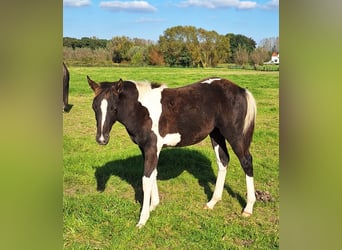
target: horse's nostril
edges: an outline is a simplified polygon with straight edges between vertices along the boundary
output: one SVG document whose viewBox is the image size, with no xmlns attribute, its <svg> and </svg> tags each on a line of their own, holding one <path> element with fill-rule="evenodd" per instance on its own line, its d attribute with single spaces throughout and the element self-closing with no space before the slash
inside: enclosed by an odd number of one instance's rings
<svg viewBox="0 0 342 250">
<path fill-rule="evenodd" d="M 98 138 L 97 139 L 98 144 L 103 145 L 104 145 L 108 144 L 109 138 L 106 138 L 102 136 Z"/>
</svg>

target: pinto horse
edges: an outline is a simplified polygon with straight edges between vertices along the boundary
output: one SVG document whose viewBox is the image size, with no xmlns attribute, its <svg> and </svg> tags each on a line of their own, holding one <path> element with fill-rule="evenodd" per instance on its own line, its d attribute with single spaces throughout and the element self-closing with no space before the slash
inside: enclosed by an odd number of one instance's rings
<svg viewBox="0 0 342 250">
<path fill-rule="evenodd" d="M 110 132 L 113 124 L 117 121 L 124 125 L 133 142 L 139 146 L 144 159 L 144 176 L 142 177 L 143 201 L 140 217 L 137 227 L 141 228 L 147 221 L 150 215 L 150 211 L 154 210 L 159 203 L 159 196 L 157 184 L 157 167 L 160 150 L 165 146 L 186 146 L 195 144 L 201 141 L 209 135 L 216 157 L 219 170 L 213 195 L 210 201 L 206 204 L 205 208 L 210 209 L 221 199 L 229 160 L 229 156 L 226 145 L 227 140 L 238 158 L 246 176 L 247 194 L 247 203 L 242 213 L 246 218 L 252 214 L 254 204 L 256 200 L 254 186 L 252 157 L 249 151 L 254 129 L 256 114 L 256 103 L 254 98 L 248 90 L 240 87 L 226 79 L 215 77 L 207 78 L 186 86 L 177 88 L 168 88 L 164 85 L 160 85 L 120 80 L 116 82 L 105 82 L 97 83 L 87 76 L 88 82 L 95 94 L 92 106 L 95 113 L 97 125 L 96 142 L 101 145 L 105 145 L 109 142 Z"/>
</svg>

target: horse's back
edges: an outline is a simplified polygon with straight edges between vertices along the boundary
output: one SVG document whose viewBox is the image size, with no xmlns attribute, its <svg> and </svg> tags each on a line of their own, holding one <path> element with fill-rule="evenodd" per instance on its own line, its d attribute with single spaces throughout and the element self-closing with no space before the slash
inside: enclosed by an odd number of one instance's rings
<svg viewBox="0 0 342 250">
<path fill-rule="evenodd" d="M 177 113 L 178 112 L 186 114 L 190 114 L 195 111 L 206 114 L 218 112 L 220 113 L 235 109 L 240 106 L 244 106 L 246 95 L 246 90 L 226 79 L 216 77 L 206 78 L 192 84 L 176 88 L 167 88 L 162 91 L 162 105 L 165 111 Z"/>
<path fill-rule="evenodd" d="M 243 120 L 245 113 L 238 110 L 245 106 L 244 96 L 245 90 L 228 80 L 215 77 L 211 77 L 189 85 L 177 88 L 167 88 L 163 90 L 161 100 L 162 108 L 162 112 L 159 123 L 159 129 L 162 136 L 171 133 L 179 133 L 183 136 L 180 145 L 190 145 L 198 142 L 204 139 L 208 134 L 212 132 L 215 127 L 228 127 L 235 123 L 240 123 L 239 120 Z"/>
</svg>

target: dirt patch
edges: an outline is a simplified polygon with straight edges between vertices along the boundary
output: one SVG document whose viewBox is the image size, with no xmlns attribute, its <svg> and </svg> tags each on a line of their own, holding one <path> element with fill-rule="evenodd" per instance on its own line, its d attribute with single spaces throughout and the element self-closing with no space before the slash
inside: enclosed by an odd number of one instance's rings
<svg viewBox="0 0 342 250">
<path fill-rule="evenodd" d="M 274 199 L 269 192 L 270 191 L 266 191 L 256 190 L 255 195 L 256 195 L 256 199 L 259 201 L 268 202 L 274 201 Z"/>
</svg>

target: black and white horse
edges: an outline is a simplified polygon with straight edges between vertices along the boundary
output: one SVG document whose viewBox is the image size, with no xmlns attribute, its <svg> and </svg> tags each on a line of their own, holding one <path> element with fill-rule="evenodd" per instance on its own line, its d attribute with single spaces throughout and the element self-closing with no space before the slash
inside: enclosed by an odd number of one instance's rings
<svg viewBox="0 0 342 250">
<path fill-rule="evenodd" d="M 206 204 L 206 208 L 212 209 L 222 196 L 229 157 L 226 145 L 226 139 L 237 156 L 246 175 L 247 195 L 247 204 L 243 211 L 242 216 L 251 216 L 256 198 L 254 186 L 252 157 L 249 151 L 254 129 L 256 114 L 256 103 L 251 93 L 247 90 L 236 85 L 228 80 L 216 77 L 207 78 L 187 86 L 176 88 L 168 88 L 164 85 L 160 85 L 130 81 L 105 82 L 97 83 L 87 76 L 88 82 L 95 94 L 92 106 L 96 116 L 97 128 L 96 141 L 103 146 L 109 142 L 109 134 L 114 123 L 118 121 L 124 125 L 133 142 L 139 146 L 144 158 L 144 174 L 142 181 L 144 195 L 142 209 L 137 227 L 141 228 L 147 221 L 150 215 L 150 211 L 154 210 L 159 203 L 159 196 L 157 184 L 157 167 L 159 154 L 163 146 L 186 146 L 198 143 L 209 135 L 215 152 L 219 170 L 212 199 Z"/>
</svg>

